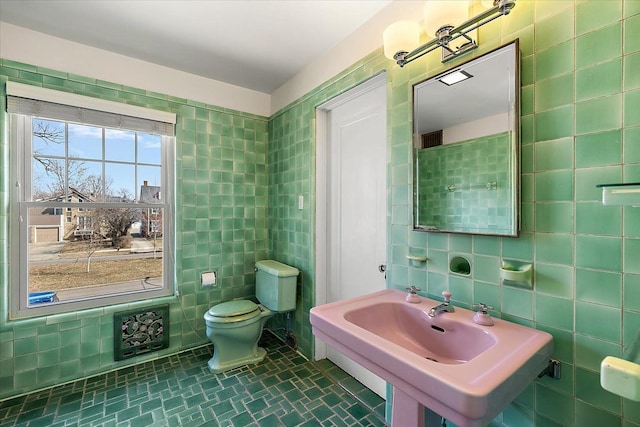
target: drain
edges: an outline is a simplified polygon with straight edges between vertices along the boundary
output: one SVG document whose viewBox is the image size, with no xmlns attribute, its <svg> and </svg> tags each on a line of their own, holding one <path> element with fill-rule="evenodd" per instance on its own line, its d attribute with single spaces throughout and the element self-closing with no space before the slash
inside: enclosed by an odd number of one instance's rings
<svg viewBox="0 0 640 427">
<path fill-rule="evenodd" d="M 425 357 L 426 359 L 434 362 L 439 363 L 438 360 L 435 359 L 431 357 Z"/>
</svg>

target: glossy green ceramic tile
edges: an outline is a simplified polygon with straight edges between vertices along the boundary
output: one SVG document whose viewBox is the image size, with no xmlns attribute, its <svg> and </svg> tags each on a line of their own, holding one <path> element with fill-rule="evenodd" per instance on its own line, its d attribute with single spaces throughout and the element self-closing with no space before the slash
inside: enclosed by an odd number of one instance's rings
<svg viewBox="0 0 640 427">
<path fill-rule="evenodd" d="M 602 190 L 596 185 L 611 183 L 620 183 L 622 179 L 622 168 L 619 166 L 611 166 L 607 167 L 603 167 L 583 169 L 577 169 L 575 172 L 575 182 L 576 192 L 575 197 L 576 201 L 601 201 L 602 197 Z"/>
<path fill-rule="evenodd" d="M 500 279 L 499 275 L 500 273 L 500 261 L 498 257 L 475 255 L 473 259 L 473 276 L 474 280 L 484 281 L 491 283 L 498 283 Z"/>
<path fill-rule="evenodd" d="M 569 8 L 536 23 L 535 46 L 537 53 L 566 41 L 574 39 L 574 25 L 575 20 L 574 9 Z"/>
<path fill-rule="evenodd" d="M 580 35 L 593 30 L 621 20 L 622 16 L 622 0 L 609 0 L 607 1 L 587 1 L 576 6 L 576 35 Z"/>
<path fill-rule="evenodd" d="M 571 265 L 573 261 L 573 235 L 567 234 L 537 233 L 535 234 L 536 242 L 536 261 L 549 262 L 567 265 Z"/>
<path fill-rule="evenodd" d="M 568 233 L 572 233 L 574 225 L 574 210 L 573 203 L 567 202 L 562 202 L 558 203 L 537 203 L 535 206 L 535 223 L 536 231 L 541 232 Z"/>
<path fill-rule="evenodd" d="M 624 271 L 627 273 L 640 274 L 640 264 L 639 260 L 640 248 L 640 238 L 624 238 Z"/>
<path fill-rule="evenodd" d="M 501 289 L 500 285 L 482 282 L 473 281 L 473 303 L 483 303 L 489 306 L 494 307 L 494 312 L 501 312 Z"/>
<path fill-rule="evenodd" d="M 623 59 L 624 61 L 624 74 L 625 78 L 624 83 L 624 90 L 630 90 L 640 88 L 640 75 L 637 71 L 640 67 L 640 53 L 636 53 L 634 54 L 625 56 Z"/>
<path fill-rule="evenodd" d="M 533 295 L 531 291 L 507 287 L 503 287 L 502 294 L 502 312 L 525 319 L 532 320 L 533 318 Z"/>
<path fill-rule="evenodd" d="M 522 146 L 529 145 L 534 142 L 534 136 L 535 124 L 534 122 L 535 116 L 532 114 L 522 117 L 520 122 L 521 128 L 520 142 Z"/>
<path fill-rule="evenodd" d="M 624 222 L 624 236 L 629 237 L 640 237 L 640 209 L 636 208 L 632 206 L 627 206 L 623 208 Z"/>
<path fill-rule="evenodd" d="M 502 238 L 502 257 L 506 258 L 529 261 L 533 259 L 534 245 L 533 233 L 521 232 L 518 238 Z"/>
<path fill-rule="evenodd" d="M 633 90 L 635 91 L 625 92 L 624 97 L 624 120 L 625 126 L 636 126 L 640 125 L 640 114 L 637 113 L 640 111 L 640 90 Z"/>
<path fill-rule="evenodd" d="M 571 105 L 535 114 L 535 141 L 553 140 L 571 136 L 573 135 L 574 125 L 574 106 Z"/>
<path fill-rule="evenodd" d="M 535 58 L 535 76 L 538 81 L 568 73 L 574 71 L 574 42 L 573 39 L 542 51 L 538 52 Z"/>
<path fill-rule="evenodd" d="M 535 292 L 542 293 L 558 297 L 570 299 L 574 297 L 574 274 L 573 267 L 549 264 L 545 264 L 537 262 L 535 266 Z"/>
<path fill-rule="evenodd" d="M 621 163 L 622 159 L 622 132 L 619 128 L 611 131 L 582 135 L 575 138 L 575 146 L 576 168 L 582 168 L 596 166 L 601 166 Z"/>
<path fill-rule="evenodd" d="M 583 301 L 612 306 L 612 307 L 621 308 L 622 284 L 622 275 L 619 273 L 615 273 L 603 271 L 577 268 L 576 271 L 576 299 Z"/>
<path fill-rule="evenodd" d="M 474 254 L 488 255 L 493 256 L 498 256 L 500 253 L 500 240 L 494 237 L 488 236 L 474 236 L 473 243 L 473 250 Z"/>
<path fill-rule="evenodd" d="M 535 197 L 536 201 L 569 201 L 573 200 L 574 194 L 573 186 L 574 188 L 573 174 L 571 170 L 563 170 L 561 171 L 554 171 L 538 173 L 535 176 Z"/>
<path fill-rule="evenodd" d="M 620 235 L 622 227 L 622 208 L 619 206 L 604 205 L 600 202 L 578 202 L 576 205 L 576 233 L 583 234 L 612 235 Z"/>
<path fill-rule="evenodd" d="M 534 55 L 530 55 L 521 59 L 521 85 L 525 86 L 533 84 L 535 81 L 535 59 Z"/>
<path fill-rule="evenodd" d="M 535 299 L 535 321 L 541 323 L 568 330 L 573 330 L 573 300 L 538 294 Z"/>
<path fill-rule="evenodd" d="M 615 95 L 603 98 L 598 98 L 586 101 L 580 102 L 576 104 L 576 133 L 581 134 L 599 132 L 614 129 L 619 129 L 622 125 L 622 95 Z"/>
<path fill-rule="evenodd" d="M 617 23 L 585 34 L 576 38 L 576 68 L 579 69 L 586 67 L 618 57 L 622 56 L 622 23 Z"/>
<path fill-rule="evenodd" d="M 575 306 L 576 318 L 575 322 L 576 332 L 582 334 L 612 342 L 620 342 L 621 338 L 622 328 L 621 324 L 622 318 L 622 313 L 620 309 L 586 302 L 576 301 Z"/>
<path fill-rule="evenodd" d="M 619 272 L 622 268 L 622 239 L 617 237 L 590 236 L 582 235 L 576 235 L 576 266 L 590 268 Z"/>
<path fill-rule="evenodd" d="M 573 166 L 573 138 L 564 138 L 558 140 L 539 142 L 534 145 L 535 149 L 534 153 L 535 159 L 535 171 L 537 172 L 561 169 L 571 169 Z"/>
<path fill-rule="evenodd" d="M 529 85 L 521 88 L 520 109 L 521 115 L 526 115 L 530 114 L 534 112 L 534 85 Z"/>
<path fill-rule="evenodd" d="M 565 75 L 541 81 L 535 84 L 535 111 L 543 111 L 573 103 L 574 99 L 574 75 L 571 73 Z"/>
<path fill-rule="evenodd" d="M 640 312 L 625 310 L 623 314 L 623 350 L 624 354 L 628 354 L 628 351 L 633 347 L 635 343 L 638 339 L 640 335 Z M 637 363 L 637 354 L 635 360 Z"/>
<path fill-rule="evenodd" d="M 620 415 L 621 411 L 621 398 L 618 396 L 603 389 L 600 385 L 600 377 L 599 373 L 586 370 L 582 368 L 576 368 L 575 383 L 576 381 L 576 397 L 582 401 L 577 403 L 585 406 L 576 412 L 580 414 L 577 421 L 582 418 L 581 425 L 595 423 L 594 425 L 615 425 L 616 419 L 619 423 L 619 417 L 607 414 L 594 407 L 605 408 L 609 411 Z M 583 402 L 585 402 L 591 405 L 587 405 Z"/>
<path fill-rule="evenodd" d="M 579 101 L 602 96 L 612 95 L 621 92 L 622 86 L 622 58 L 614 58 L 616 59 L 576 71 L 576 100 Z M 625 83 L 628 83 L 630 79 L 633 79 L 632 75 L 625 73 Z"/>
<path fill-rule="evenodd" d="M 472 242 L 473 244 L 472 236 L 468 235 L 452 234 L 449 239 L 449 247 L 451 251 L 468 253 L 472 253 Z"/>
<path fill-rule="evenodd" d="M 629 54 L 640 50 L 640 38 L 636 36 L 640 33 L 640 15 L 637 15 L 630 17 L 624 21 L 624 53 Z"/>
<path fill-rule="evenodd" d="M 564 425 L 574 425 L 573 421 L 575 417 L 575 413 L 574 409 L 573 400 L 570 396 L 556 391 L 538 384 L 536 387 L 536 411 L 541 414 Z"/>
</svg>

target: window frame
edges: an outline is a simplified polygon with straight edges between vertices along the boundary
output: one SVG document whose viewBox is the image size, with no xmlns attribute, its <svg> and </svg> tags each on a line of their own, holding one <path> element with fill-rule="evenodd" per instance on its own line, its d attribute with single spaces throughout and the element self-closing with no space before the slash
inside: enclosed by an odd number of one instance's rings
<svg viewBox="0 0 640 427">
<path fill-rule="evenodd" d="M 41 118 L 61 121 L 68 123 L 73 122 L 66 119 L 9 112 L 9 123 L 11 175 L 13 183 L 10 207 L 11 217 L 10 240 L 11 244 L 10 281 L 10 319 L 20 319 L 73 311 L 148 300 L 174 295 L 176 287 L 175 256 L 175 152 L 176 140 L 175 135 L 161 135 L 161 187 L 164 193 L 162 206 L 140 203 L 69 201 L 36 201 L 32 199 L 32 162 L 33 118 Z M 163 211 L 164 228 L 167 232 L 163 240 L 163 288 L 131 291 L 103 296 L 28 306 L 29 252 L 29 230 L 28 221 L 30 208 L 50 207 L 54 205 L 65 210 L 65 217 L 69 209 L 88 211 L 95 208 L 116 208 L 127 207 L 139 209 L 162 207 Z M 90 98 L 91 105 L 108 105 L 103 111 L 114 111 L 119 103 Z M 64 100 L 75 99 L 85 102 L 87 97 L 65 93 L 61 93 Z M 86 122 L 82 124 L 105 128 L 113 128 L 102 124 Z M 123 104 L 124 115 L 130 106 Z M 152 133 L 138 130 L 134 130 L 139 133 Z M 175 114 L 172 121 L 175 125 Z"/>
</svg>

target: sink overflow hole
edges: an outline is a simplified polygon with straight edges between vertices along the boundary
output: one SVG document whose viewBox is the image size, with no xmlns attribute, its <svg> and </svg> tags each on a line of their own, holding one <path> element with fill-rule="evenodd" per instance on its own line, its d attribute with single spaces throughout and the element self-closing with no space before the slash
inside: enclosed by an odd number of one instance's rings
<svg viewBox="0 0 640 427">
<path fill-rule="evenodd" d="M 431 325 L 431 328 L 439 332 L 443 333 L 446 331 L 442 328 L 434 325 Z"/>
<path fill-rule="evenodd" d="M 425 357 L 426 359 L 434 362 L 439 363 L 438 360 L 435 359 L 431 357 Z"/>
</svg>

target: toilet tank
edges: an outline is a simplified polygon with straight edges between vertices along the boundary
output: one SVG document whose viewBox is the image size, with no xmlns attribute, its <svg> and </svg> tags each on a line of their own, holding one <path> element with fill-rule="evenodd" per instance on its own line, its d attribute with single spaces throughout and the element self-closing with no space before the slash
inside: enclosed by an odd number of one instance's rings
<svg viewBox="0 0 640 427">
<path fill-rule="evenodd" d="M 260 303 L 273 311 L 282 312 L 295 310 L 296 306 L 296 295 L 297 277 L 299 273 L 298 269 L 273 260 L 265 260 L 256 262 L 256 296 Z"/>
</svg>

